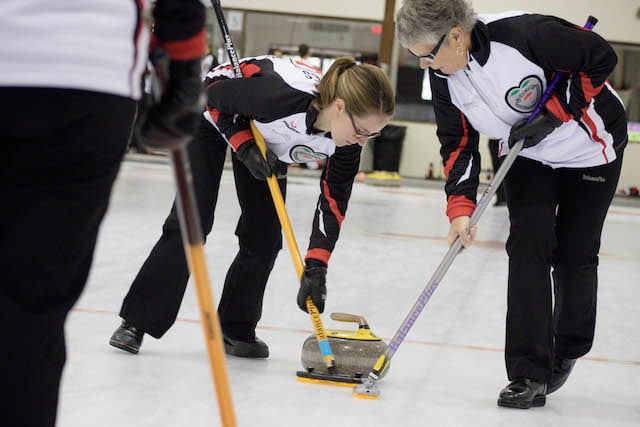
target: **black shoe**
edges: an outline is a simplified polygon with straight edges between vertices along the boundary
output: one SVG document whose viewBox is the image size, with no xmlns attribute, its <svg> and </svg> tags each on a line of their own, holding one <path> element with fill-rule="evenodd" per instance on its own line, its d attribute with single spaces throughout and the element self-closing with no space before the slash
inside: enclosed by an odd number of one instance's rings
<svg viewBox="0 0 640 427">
<path fill-rule="evenodd" d="M 542 382 L 538 382 L 534 380 L 526 379 L 516 379 L 501 391 L 497 402 L 498 406 L 523 409 L 528 409 L 531 407 L 537 407 L 544 406 L 546 402 L 546 384 Z"/>
<path fill-rule="evenodd" d="M 142 343 L 144 332 L 141 330 L 123 320 L 121 326 L 116 329 L 109 342 L 110 345 L 134 354 L 137 354 Z"/>
<path fill-rule="evenodd" d="M 547 394 L 550 394 L 558 390 L 565 383 L 569 376 L 575 364 L 576 359 L 571 359 L 563 358 L 556 356 L 554 360 L 552 375 L 548 385 Z"/>
<path fill-rule="evenodd" d="M 224 342 L 225 354 L 232 355 L 239 357 L 254 358 L 268 358 L 269 354 L 268 345 L 258 338 L 257 337 L 250 341 L 246 341 L 234 340 L 224 335 Z"/>
</svg>

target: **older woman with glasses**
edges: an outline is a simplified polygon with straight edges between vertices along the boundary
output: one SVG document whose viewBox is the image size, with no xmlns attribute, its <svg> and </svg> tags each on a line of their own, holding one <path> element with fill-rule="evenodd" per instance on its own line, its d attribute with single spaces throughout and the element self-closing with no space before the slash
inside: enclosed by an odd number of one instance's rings
<svg viewBox="0 0 640 427">
<path fill-rule="evenodd" d="M 306 312 L 306 299 L 309 295 L 321 313 L 325 307 L 327 266 L 338 238 L 359 165 L 361 148 L 368 138 L 376 136 L 389 120 L 395 109 L 394 97 L 390 82 L 382 70 L 369 64 L 357 64 L 352 57 L 337 58 L 322 79 L 318 70 L 299 61 L 263 56 L 240 60 L 245 79 L 233 79 L 233 69 L 226 63 L 210 71 L 206 80 L 209 101 L 197 135 L 188 147 L 197 201 L 205 235 L 212 230 L 214 214 L 227 148 L 231 146 L 234 176 L 241 213 L 236 230 L 240 248 L 227 274 L 218 309 L 227 354 L 252 358 L 265 358 L 269 356 L 268 346 L 255 336 L 255 328 L 261 316 L 263 295 L 267 281 L 282 243 L 280 224 L 265 179 L 273 174 L 279 177 L 280 190 L 285 194 L 287 164 L 327 160 L 320 181 L 320 191 L 302 278 L 297 298 L 298 306 Z M 163 233 L 133 282 L 120 311 L 123 322 L 111 337 L 110 344 L 131 353 L 138 353 L 145 332 L 158 339 L 174 324 L 187 283 L 189 274 L 183 250 L 175 204 L 163 227 Z M 249 127 L 249 119 L 253 119 L 268 145 L 266 160 L 259 151 Z"/>
<path fill-rule="evenodd" d="M 509 384 L 500 393 L 497 405 L 519 408 L 544 405 L 548 394 L 554 392 L 565 383 L 577 359 L 589 351 L 593 342 L 595 325 L 598 254 L 603 223 L 616 188 L 627 138 L 625 110 L 607 79 L 617 62 L 615 52 L 602 37 L 556 17 L 516 12 L 477 16 L 467 0 L 406 0 L 396 16 L 397 34 L 401 44 L 420 60 L 420 67 L 429 69 L 437 127 L 446 178 L 447 214 L 450 220 L 449 244 L 459 236 L 465 248 L 470 246 L 475 230 L 469 230 L 469 218 L 475 207 L 480 168 L 478 146 L 479 132 L 501 140 L 500 155 L 505 156 L 516 141 L 524 140 L 524 147 L 510 169 L 505 182 L 511 225 L 507 246 L 509 258 L 505 358 Z M 561 72 L 570 74 L 534 120 L 527 124 L 527 117 L 534 109 L 552 77 Z M 552 297 L 552 275 L 555 301 Z"/>
</svg>

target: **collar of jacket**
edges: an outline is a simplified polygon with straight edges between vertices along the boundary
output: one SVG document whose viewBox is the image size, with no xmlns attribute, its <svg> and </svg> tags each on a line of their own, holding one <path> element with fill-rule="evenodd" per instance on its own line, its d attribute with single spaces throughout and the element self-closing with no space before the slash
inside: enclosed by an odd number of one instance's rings
<svg viewBox="0 0 640 427">
<path fill-rule="evenodd" d="M 484 66 L 487 62 L 490 54 L 490 37 L 489 30 L 486 24 L 478 20 L 473 29 L 471 35 L 471 42 L 472 46 L 469 53 L 472 60 L 475 60 L 480 66 Z"/>
<path fill-rule="evenodd" d="M 306 134 L 310 134 L 314 133 L 314 124 L 317 119 L 319 112 L 313 106 L 313 102 L 310 102 L 306 112 Z"/>
<path fill-rule="evenodd" d="M 314 124 L 318 118 L 319 112 L 313 105 L 313 101 L 310 102 L 306 112 L 306 118 L 305 122 L 306 126 L 306 134 L 310 135 L 313 134 L 317 134 L 322 133 L 326 138 L 331 138 L 331 133 L 316 129 L 314 126 Z"/>
<path fill-rule="evenodd" d="M 468 54 L 468 58 L 469 62 L 473 61 L 477 62 L 479 66 L 483 66 L 487 63 L 490 53 L 490 39 L 489 30 L 486 24 L 478 20 L 477 20 L 471 33 L 471 44 L 472 46 Z M 440 77 L 447 77 L 450 75 L 435 70 L 435 74 Z"/>
</svg>

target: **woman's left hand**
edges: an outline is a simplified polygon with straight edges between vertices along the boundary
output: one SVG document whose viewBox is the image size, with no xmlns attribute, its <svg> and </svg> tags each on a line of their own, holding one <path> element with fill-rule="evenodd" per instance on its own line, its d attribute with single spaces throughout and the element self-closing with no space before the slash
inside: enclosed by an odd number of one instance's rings
<svg viewBox="0 0 640 427">
<path fill-rule="evenodd" d="M 447 237 L 449 246 L 450 246 L 454 243 L 455 239 L 459 236 L 461 240 L 463 247 L 462 249 L 467 248 L 471 245 L 472 241 L 475 237 L 477 231 L 477 227 L 475 225 L 468 231 L 470 220 L 470 216 L 462 216 L 454 218 L 451 222 L 450 229 Z"/>
</svg>

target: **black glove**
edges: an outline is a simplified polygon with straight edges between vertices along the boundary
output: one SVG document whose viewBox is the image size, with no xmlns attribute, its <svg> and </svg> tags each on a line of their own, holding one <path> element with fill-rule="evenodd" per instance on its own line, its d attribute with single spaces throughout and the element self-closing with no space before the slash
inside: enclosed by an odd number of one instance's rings
<svg viewBox="0 0 640 427">
<path fill-rule="evenodd" d="M 524 139 L 523 149 L 534 146 L 540 142 L 563 123 L 550 113 L 544 110 L 534 117 L 530 123 L 527 123 L 527 119 L 522 119 L 512 126 L 508 142 L 509 148 L 513 147 L 519 140 Z"/>
<path fill-rule="evenodd" d="M 310 296 L 314 305 L 315 305 L 320 313 L 324 312 L 324 308 L 326 297 L 326 279 L 327 269 L 321 261 L 309 259 L 302 276 L 300 286 L 297 297 L 297 303 L 300 309 L 308 313 L 306 302 L 307 297 Z"/>
<path fill-rule="evenodd" d="M 240 146 L 237 152 L 237 157 L 249 170 L 255 178 L 264 181 L 273 174 L 279 179 L 286 177 L 286 164 L 282 163 L 278 158 L 271 150 L 267 148 L 266 153 L 266 161 L 254 139 L 247 141 Z"/>
<path fill-rule="evenodd" d="M 201 60 L 197 59 L 188 61 L 172 61 L 161 70 L 163 64 L 157 64 L 157 73 L 161 80 L 167 80 L 159 102 L 150 108 L 141 132 L 144 143 L 151 148 L 163 148 L 174 149 L 189 141 L 190 137 L 194 134 L 204 109 L 204 103 L 205 99 L 202 81 L 200 77 L 201 67 Z M 168 76 L 165 75 L 168 67 Z"/>
</svg>

